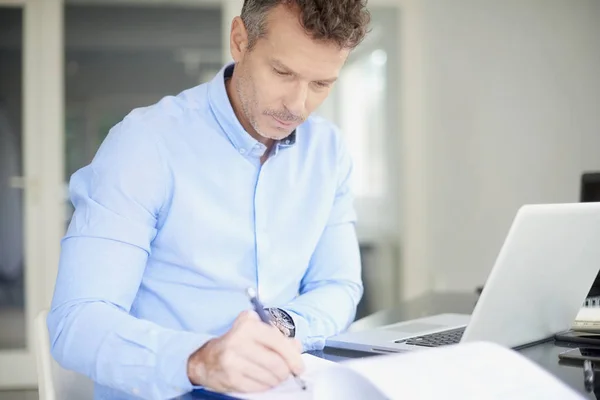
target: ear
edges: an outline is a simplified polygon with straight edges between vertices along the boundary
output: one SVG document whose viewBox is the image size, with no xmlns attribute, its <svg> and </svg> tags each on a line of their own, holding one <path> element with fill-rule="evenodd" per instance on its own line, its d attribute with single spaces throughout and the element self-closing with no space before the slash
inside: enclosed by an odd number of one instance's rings
<svg viewBox="0 0 600 400">
<path fill-rule="evenodd" d="M 245 26 L 240 16 L 236 16 L 232 22 L 230 36 L 230 50 L 232 58 L 236 63 L 240 61 L 243 57 L 246 51 L 248 42 L 248 34 Z"/>
</svg>

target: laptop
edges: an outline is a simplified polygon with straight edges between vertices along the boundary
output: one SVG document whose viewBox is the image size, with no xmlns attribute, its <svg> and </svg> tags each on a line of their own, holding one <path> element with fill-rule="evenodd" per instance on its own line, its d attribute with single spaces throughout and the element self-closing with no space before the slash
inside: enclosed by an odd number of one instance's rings
<svg viewBox="0 0 600 400">
<path fill-rule="evenodd" d="M 517 213 L 472 314 L 443 314 L 406 321 L 363 331 L 350 331 L 329 338 L 325 344 L 329 347 L 379 353 L 422 350 L 457 343 L 475 341 L 490 341 L 511 348 L 518 348 L 550 339 L 556 333 L 569 330 L 581 307 L 600 268 L 600 203 L 570 203 L 566 204 L 535 204 L 522 206 Z"/>
</svg>

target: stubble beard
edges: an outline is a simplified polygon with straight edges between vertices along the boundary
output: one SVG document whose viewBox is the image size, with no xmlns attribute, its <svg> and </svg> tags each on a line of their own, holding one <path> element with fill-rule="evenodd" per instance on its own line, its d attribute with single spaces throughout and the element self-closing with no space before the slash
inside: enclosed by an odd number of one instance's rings
<svg viewBox="0 0 600 400">
<path fill-rule="evenodd" d="M 237 81 L 236 88 L 235 88 L 239 98 L 244 116 L 258 135 L 266 139 L 275 140 L 279 140 L 280 138 L 271 136 L 262 131 L 261 130 L 255 116 L 251 110 L 258 110 L 258 104 L 256 100 L 256 92 L 254 89 L 251 78 L 247 78 L 245 74 L 241 74 Z"/>
</svg>

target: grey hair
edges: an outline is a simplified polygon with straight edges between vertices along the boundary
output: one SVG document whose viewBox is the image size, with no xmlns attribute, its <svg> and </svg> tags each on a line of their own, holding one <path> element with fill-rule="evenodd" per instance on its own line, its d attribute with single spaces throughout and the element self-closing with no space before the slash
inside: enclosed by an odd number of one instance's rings
<svg viewBox="0 0 600 400">
<path fill-rule="evenodd" d="M 344 48 L 354 48 L 363 40 L 367 32 L 370 21 L 370 14 L 366 7 L 367 0 L 245 0 L 242 8 L 241 17 L 248 33 L 248 49 L 252 49 L 258 40 L 266 35 L 267 27 L 267 17 L 270 10 L 281 4 L 296 7 L 299 11 L 299 21 L 308 34 L 317 40 L 332 41 Z"/>
<path fill-rule="evenodd" d="M 265 35 L 266 31 L 266 23 L 268 12 L 273 8 L 279 4 L 282 0 L 268 0 L 264 1 L 256 0 L 245 0 L 243 6 L 241 14 L 242 21 L 243 21 L 248 34 L 248 49 L 251 50 L 259 39 Z"/>
</svg>

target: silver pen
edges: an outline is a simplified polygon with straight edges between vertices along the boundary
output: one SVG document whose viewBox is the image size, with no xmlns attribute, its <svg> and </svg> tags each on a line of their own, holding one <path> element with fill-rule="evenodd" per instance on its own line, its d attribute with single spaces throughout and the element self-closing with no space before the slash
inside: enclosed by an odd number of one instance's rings
<svg viewBox="0 0 600 400">
<path fill-rule="evenodd" d="M 590 393 L 594 391 L 594 368 L 592 363 L 589 359 L 585 359 L 583 363 L 584 381 L 584 386 L 586 390 L 586 391 L 591 392 Z"/>
<path fill-rule="evenodd" d="M 271 319 L 265 310 L 263 305 L 260 302 L 258 298 L 254 289 L 248 288 L 246 292 L 252 304 L 255 311 L 259 316 L 262 321 L 267 324 L 271 325 Z M 302 390 L 306 390 L 306 383 L 300 378 L 292 372 L 292 374 L 298 383 Z"/>
</svg>

